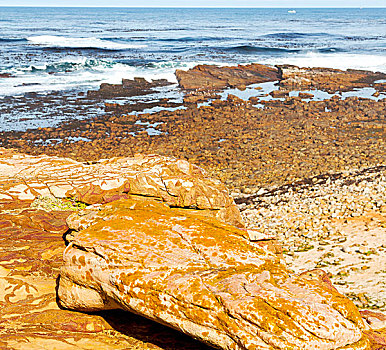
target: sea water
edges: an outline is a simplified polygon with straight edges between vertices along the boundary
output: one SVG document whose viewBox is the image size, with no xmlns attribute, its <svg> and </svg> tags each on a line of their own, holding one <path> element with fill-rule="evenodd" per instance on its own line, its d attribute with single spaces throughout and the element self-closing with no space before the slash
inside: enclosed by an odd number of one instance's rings
<svg viewBox="0 0 386 350">
<path fill-rule="evenodd" d="M 277 9 L 153 8 L 60 8 L 28 7 L 0 7 L 0 77 L 0 97 L 21 95 L 32 92 L 41 92 L 75 90 L 83 91 L 98 87 L 102 82 L 119 83 L 122 78 L 144 77 L 149 80 L 163 78 L 175 81 L 174 70 L 187 69 L 199 63 L 233 64 L 257 62 L 267 64 L 293 64 L 301 66 L 319 66 L 345 69 L 352 68 L 386 72 L 386 8 L 368 9 L 364 8 L 340 9 L 297 9 L 295 13 L 289 13 L 287 8 Z"/>
</svg>

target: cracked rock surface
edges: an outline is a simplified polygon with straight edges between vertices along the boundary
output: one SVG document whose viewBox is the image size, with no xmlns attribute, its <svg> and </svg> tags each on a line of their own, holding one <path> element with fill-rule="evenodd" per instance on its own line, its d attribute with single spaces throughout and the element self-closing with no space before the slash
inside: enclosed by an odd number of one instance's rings
<svg viewBox="0 0 386 350">
<path fill-rule="evenodd" d="M 204 170 L 183 160 L 153 155 L 139 155 L 129 158 L 114 158 L 91 163 L 87 162 L 83 163 L 66 158 L 43 156 L 29 156 L 0 148 L 0 203 L 11 203 L 17 200 L 32 201 L 39 197 L 50 196 L 57 198 L 71 198 L 77 201 L 88 204 L 104 203 L 113 201 L 131 194 L 151 197 L 164 201 L 170 205 L 208 211 L 208 215 L 213 215 L 224 221 L 239 227 L 244 226 L 239 212 L 226 188 L 220 181 L 209 178 Z"/>
<path fill-rule="evenodd" d="M 0 148 L 0 349 L 107 349 L 208 350 L 207 344 L 225 349 L 288 349 L 289 344 L 295 349 L 308 348 L 310 344 L 317 349 L 381 349 L 385 344 L 385 316 L 373 311 L 359 313 L 358 309 L 332 286 L 326 274 L 318 269 L 295 275 L 288 270 L 271 233 L 245 230 L 240 214 L 224 186 L 219 182 L 208 178 L 203 170 L 184 161 L 158 156 L 141 156 L 82 163 L 63 158 L 43 156 L 35 157 Z M 94 311 L 90 313 L 74 312 L 58 307 L 58 295 L 62 306 L 80 311 Z M 57 278 L 61 268 L 61 277 L 57 295 Z M 67 248 L 63 242 L 63 234 L 67 241 Z"/>
<path fill-rule="evenodd" d="M 159 324 L 129 313 L 115 310 L 91 314 L 78 313 L 58 308 L 56 297 L 56 282 L 63 260 L 64 243 L 63 236 L 69 229 L 66 220 L 69 215 L 87 207 L 86 203 L 103 203 L 127 196 L 129 191 L 136 193 L 137 197 L 155 198 L 159 201 L 166 201 L 171 205 L 187 205 L 186 211 L 193 213 L 199 211 L 209 216 L 216 215 L 242 225 L 238 211 L 223 185 L 206 177 L 202 169 L 192 166 L 187 162 L 165 157 L 148 157 L 124 158 L 93 163 L 81 163 L 63 158 L 43 156 L 33 157 L 0 148 L 0 349 L 104 349 L 201 350 L 209 350 L 207 346 Z M 75 198 L 84 202 L 76 202 Z"/>
<path fill-rule="evenodd" d="M 312 347 L 316 349 L 370 349 L 370 342 L 365 332 L 369 327 L 353 304 L 333 287 L 323 270 L 314 270 L 298 275 L 291 275 L 278 254 L 273 253 L 257 242 L 251 242 L 245 231 L 222 223 L 213 218 L 190 214 L 180 209 L 175 209 L 151 199 L 133 197 L 109 203 L 93 210 L 71 215 L 68 221 L 71 227 L 79 229 L 65 236 L 69 243 L 64 254 L 64 265 L 61 271 L 58 293 L 60 304 L 66 308 L 83 311 L 93 311 L 119 308 L 136 313 L 179 330 L 213 346 L 224 349 L 299 349 Z"/>
</svg>

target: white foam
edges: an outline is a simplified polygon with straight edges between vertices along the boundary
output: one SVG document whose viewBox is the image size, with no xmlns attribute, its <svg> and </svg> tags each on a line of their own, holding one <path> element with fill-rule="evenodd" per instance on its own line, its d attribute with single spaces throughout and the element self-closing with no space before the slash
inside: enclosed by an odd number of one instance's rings
<svg viewBox="0 0 386 350">
<path fill-rule="evenodd" d="M 292 54 L 285 57 L 277 58 L 272 57 L 264 60 L 260 63 L 273 64 L 292 64 L 301 67 L 321 67 L 341 69 L 360 69 L 372 71 L 377 71 L 386 73 L 386 56 L 361 54 L 339 53 L 323 53 L 309 52 L 305 54 Z"/>
<path fill-rule="evenodd" d="M 174 61 L 162 62 L 155 62 L 150 65 L 142 66 L 133 66 L 108 60 L 91 59 L 84 57 L 75 57 L 70 55 L 54 63 L 43 63 L 26 67 L 15 67 L 4 72 L 12 73 L 13 77 L 0 79 L 0 96 L 20 95 L 30 92 L 39 92 L 60 91 L 72 89 L 97 89 L 101 83 L 121 84 L 122 78 L 131 79 L 135 77 L 142 77 L 149 81 L 156 79 L 165 79 L 173 83 L 177 82 L 175 74 L 176 69 L 186 70 L 199 64 L 234 65 L 234 63 L 209 62 L 205 61 L 187 62 Z M 308 53 L 304 54 L 291 55 L 281 58 L 271 58 L 258 62 L 268 64 L 292 64 L 303 67 L 327 67 L 343 69 L 351 68 L 386 72 L 386 57 L 382 56 L 369 55 Z"/>
<path fill-rule="evenodd" d="M 30 92 L 39 92 L 60 91 L 72 89 L 97 89 L 101 83 L 106 83 L 117 84 L 122 82 L 122 78 L 129 79 L 136 77 L 142 77 L 149 81 L 157 79 L 165 79 L 173 83 L 177 82 L 175 74 L 176 68 L 181 69 L 188 69 L 193 67 L 199 63 L 195 62 L 182 63 L 170 62 L 160 62 L 155 64 L 151 67 L 142 66 L 138 67 L 131 66 L 127 64 L 104 60 L 89 59 L 84 57 L 75 58 L 70 56 L 59 61 L 49 64 L 48 63 L 26 67 L 13 68 L 10 72 L 14 77 L 8 78 L 0 79 L 0 96 L 10 96 L 21 95 Z M 71 71 L 65 70 L 52 73 L 45 70 L 49 67 L 57 68 L 62 65 L 66 67 L 65 63 L 71 65 Z"/>
<path fill-rule="evenodd" d="M 57 36 L 47 35 L 42 35 L 40 36 L 32 36 L 27 38 L 28 41 L 35 45 L 62 48 L 95 48 L 113 50 L 121 50 L 139 48 L 143 48 L 147 45 L 136 45 L 123 43 L 119 43 L 111 41 L 98 39 L 93 37 L 85 38 L 78 38 Z"/>
</svg>

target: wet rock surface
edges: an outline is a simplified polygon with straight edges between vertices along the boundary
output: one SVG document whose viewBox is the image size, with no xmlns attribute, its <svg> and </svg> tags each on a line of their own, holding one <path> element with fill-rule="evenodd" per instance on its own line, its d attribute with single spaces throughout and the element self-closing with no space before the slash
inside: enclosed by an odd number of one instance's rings
<svg viewBox="0 0 386 350">
<path fill-rule="evenodd" d="M 321 89 L 333 93 L 337 91 L 348 91 L 357 88 L 374 85 L 375 81 L 386 79 L 386 74 L 379 72 L 372 72 L 360 70 L 355 70 L 349 69 L 344 71 L 336 69 L 324 68 L 300 68 L 296 66 L 287 65 L 278 66 L 281 74 L 281 85 L 288 87 L 305 87 Z"/>
<path fill-rule="evenodd" d="M 234 87 L 245 88 L 246 85 L 271 81 L 275 81 L 279 79 L 279 72 L 277 68 L 267 66 L 258 64 L 251 64 L 249 65 L 242 65 L 230 67 L 220 67 L 212 65 L 199 65 L 187 71 L 179 70 L 176 71 L 176 76 L 181 88 L 188 90 L 216 90 L 223 89 L 227 87 Z"/>
<path fill-rule="evenodd" d="M 265 108 L 254 107 L 256 103 L 230 96 L 225 100 L 214 100 L 207 106 L 187 105 L 185 109 L 173 111 L 164 110 L 156 113 L 146 113 L 139 115 L 119 112 L 89 120 L 67 123 L 55 128 L 44 128 L 23 133 L 2 133 L 1 140 L 6 147 L 15 147 L 32 154 L 46 153 L 50 155 L 67 156 L 80 161 L 96 160 L 116 156 L 125 156 L 137 153 L 154 153 L 186 159 L 207 169 L 210 175 L 220 178 L 229 188 L 243 188 L 247 191 L 281 184 L 326 173 L 332 173 L 384 163 L 385 145 L 385 99 L 379 101 L 350 97 L 344 100 L 337 98 L 321 101 L 305 101 L 297 97 L 288 97 L 285 101 L 275 100 L 258 102 Z M 71 141 L 76 137 L 84 137 L 90 141 Z M 57 137 L 63 141 L 56 142 Z"/>
<path fill-rule="evenodd" d="M 105 113 L 97 113 L 91 118 L 63 122 L 56 127 L 44 127 L 23 132 L 0 132 L 1 146 L 17 148 L 27 153 L 66 156 L 82 161 L 96 160 L 116 156 L 132 156 L 136 153 L 154 153 L 182 158 L 206 168 L 212 177 L 219 177 L 229 188 L 243 188 L 248 191 L 264 186 L 273 186 L 326 173 L 334 173 L 355 168 L 362 168 L 384 163 L 385 145 L 385 119 L 386 101 L 381 89 L 382 83 L 371 83 L 380 76 L 376 73 L 359 71 L 339 71 L 331 69 L 305 69 L 291 66 L 287 70 L 280 68 L 289 75 L 309 76 L 328 90 L 327 84 L 331 83 L 337 88 L 332 95 L 320 90 L 300 90 L 299 86 L 277 86 L 271 93 L 280 97 L 262 94 L 249 96 L 254 89 L 248 89 L 243 97 L 241 90 L 232 89 L 224 94 L 218 91 L 192 91 L 185 93 L 182 99 L 160 97 L 163 93 L 158 94 L 155 101 L 127 100 L 112 101 L 101 98 L 97 100 L 99 105 L 104 105 Z M 347 89 L 351 89 L 355 86 L 367 86 L 366 98 L 355 96 L 361 92 L 354 90 L 345 95 L 336 86 L 339 79 L 345 82 Z M 77 102 L 81 108 L 87 107 L 91 100 L 80 98 Z M 229 68 L 208 66 L 219 74 Z M 240 70 L 239 65 L 232 70 Z M 365 76 L 368 83 L 362 82 Z M 378 93 L 377 99 L 371 96 Z M 361 79 L 360 85 L 354 85 Z M 283 84 L 283 79 L 276 83 Z"/>
<path fill-rule="evenodd" d="M 95 203 L 114 200 L 120 197 L 119 191 L 124 172 L 130 180 L 131 188 L 139 198 L 153 198 L 162 201 L 161 192 L 167 190 L 171 205 L 177 205 L 175 199 L 184 198 L 180 205 L 187 205 L 187 211 L 193 215 L 198 211 L 196 206 L 207 207 L 208 201 L 204 197 L 212 201 L 211 208 L 231 204 L 233 216 L 240 220 L 240 214 L 222 185 L 205 177 L 202 170 L 185 162 L 159 157 L 137 157 L 125 162 L 121 159 L 94 164 L 81 164 L 68 159 L 49 157 L 32 157 L 9 150 L 1 149 L 0 170 L 1 197 L 0 202 L 0 347 L 6 349 L 51 349 L 55 348 L 72 349 L 97 348 L 110 349 L 208 349 L 204 345 L 167 328 L 134 315 L 117 311 L 110 311 L 97 314 L 85 314 L 70 312 L 59 308 L 56 301 L 56 283 L 65 248 L 63 236 L 69 229 L 66 221 L 72 213 L 84 210 L 86 204 L 74 201 L 74 194 L 86 202 Z M 163 175 L 162 189 L 156 184 Z M 212 210 L 204 210 L 203 215 L 212 215 Z M 214 209 L 217 214 L 222 210 Z M 177 194 L 187 195 L 182 197 Z"/>
<path fill-rule="evenodd" d="M 92 90 L 88 91 L 87 96 L 93 98 L 103 98 L 126 97 L 144 95 L 152 93 L 152 89 L 156 87 L 160 87 L 170 85 L 171 83 L 164 79 L 156 80 L 149 82 L 143 78 L 138 77 L 133 79 L 122 79 L 122 84 L 109 84 L 107 83 L 101 84 L 100 89 L 95 91 Z"/>
</svg>

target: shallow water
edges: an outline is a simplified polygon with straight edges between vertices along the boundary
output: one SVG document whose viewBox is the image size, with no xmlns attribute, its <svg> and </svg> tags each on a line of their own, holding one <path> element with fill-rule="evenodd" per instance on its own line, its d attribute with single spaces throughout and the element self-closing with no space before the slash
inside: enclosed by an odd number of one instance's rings
<svg viewBox="0 0 386 350">
<path fill-rule="evenodd" d="M 158 102 L 162 98 L 169 98 L 168 102 L 182 104 L 185 93 L 174 85 L 170 86 L 153 88 L 154 93 L 146 95 L 111 99 L 100 102 L 77 96 L 65 96 L 65 100 L 54 95 L 44 94 L 28 98 L 22 96 L 18 98 L 0 98 L 0 130 L 7 131 L 23 131 L 36 128 L 53 127 L 64 121 L 85 119 L 99 116 L 111 112 L 105 112 L 104 103 L 115 103 L 123 105 L 134 105 L 138 103 L 147 103 Z M 253 97 L 258 98 L 258 102 L 254 102 L 254 107 L 265 109 L 264 101 L 284 101 L 286 97 L 274 97 L 269 94 L 280 89 L 277 81 L 250 85 L 244 90 L 229 88 L 219 93 L 222 100 L 226 100 L 229 95 L 234 95 L 246 101 Z M 357 88 L 347 92 L 328 93 L 321 90 L 294 90 L 289 92 L 289 97 L 297 97 L 301 93 L 313 94 L 313 98 L 303 98 L 303 102 L 328 100 L 337 95 L 343 100 L 354 96 L 378 101 L 386 98 L 386 93 L 382 93 L 377 96 L 372 96 L 376 90 L 370 87 Z M 126 113 L 131 115 L 135 115 L 139 118 L 145 114 L 151 114 L 166 111 L 172 112 L 185 109 L 185 106 L 169 107 L 158 106 L 142 109 L 140 104 L 139 109 Z M 155 128 L 159 125 L 153 125 L 138 119 L 136 124 L 145 125 L 149 135 L 161 135 L 160 131 Z M 197 108 L 210 105 L 213 99 L 197 104 Z"/>
<path fill-rule="evenodd" d="M 301 66 L 320 66 L 338 68 L 359 68 L 386 72 L 386 9 L 298 9 L 296 14 L 288 13 L 288 9 L 223 9 L 87 8 L 44 8 L 0 7 L 0 131 L 54 126 L 65 120 L 89 118 L 103 113 L 103 105 L 93 102 L 83 107 L 77 105 L 77 93 L 98 88 L 102 82 L 120 83 L 123 78 L 143 77 L 148 80 L 164 78 L 176 83 L 175 69 L 188 69 L 199 63 L 217 64 L 221 65 L 257 62 L 268 64 L 295 64 Z M 184 94 L 174 85 L 154 89 L 151 95 L 115 99 L 107 102 L 128 103 L 152 102 L 165 98 L 174 103 L 182 103 Z M 244 91 L 229 88 L 221 95 L 224 100 L 230 93 L 245 99 L 254 96 L 263 101 L 274 100 L 268 93 L 279 88 L 273 83 L 261 84 L 262 90 L 255 90 L 253 85 Z M 377 98 L 371 95 L 374 90 L 370 88 L 341 94 L 342 98 L 354 96 L 378 99 L 385 98 L 384 93 Z M 309 91 L 314 94 L 313 100 L 329 99 L 332 95 L 321 91 Z M 137 113 L 152 113 L 163 109 L 151 109 Z M 257 107 L 264 108 L 264 104 L 256 103 Z M 41 102 L 45 95 L 47 102 Z M 292 91 L 290 96 L 298 94 Z"/>
</svg>

